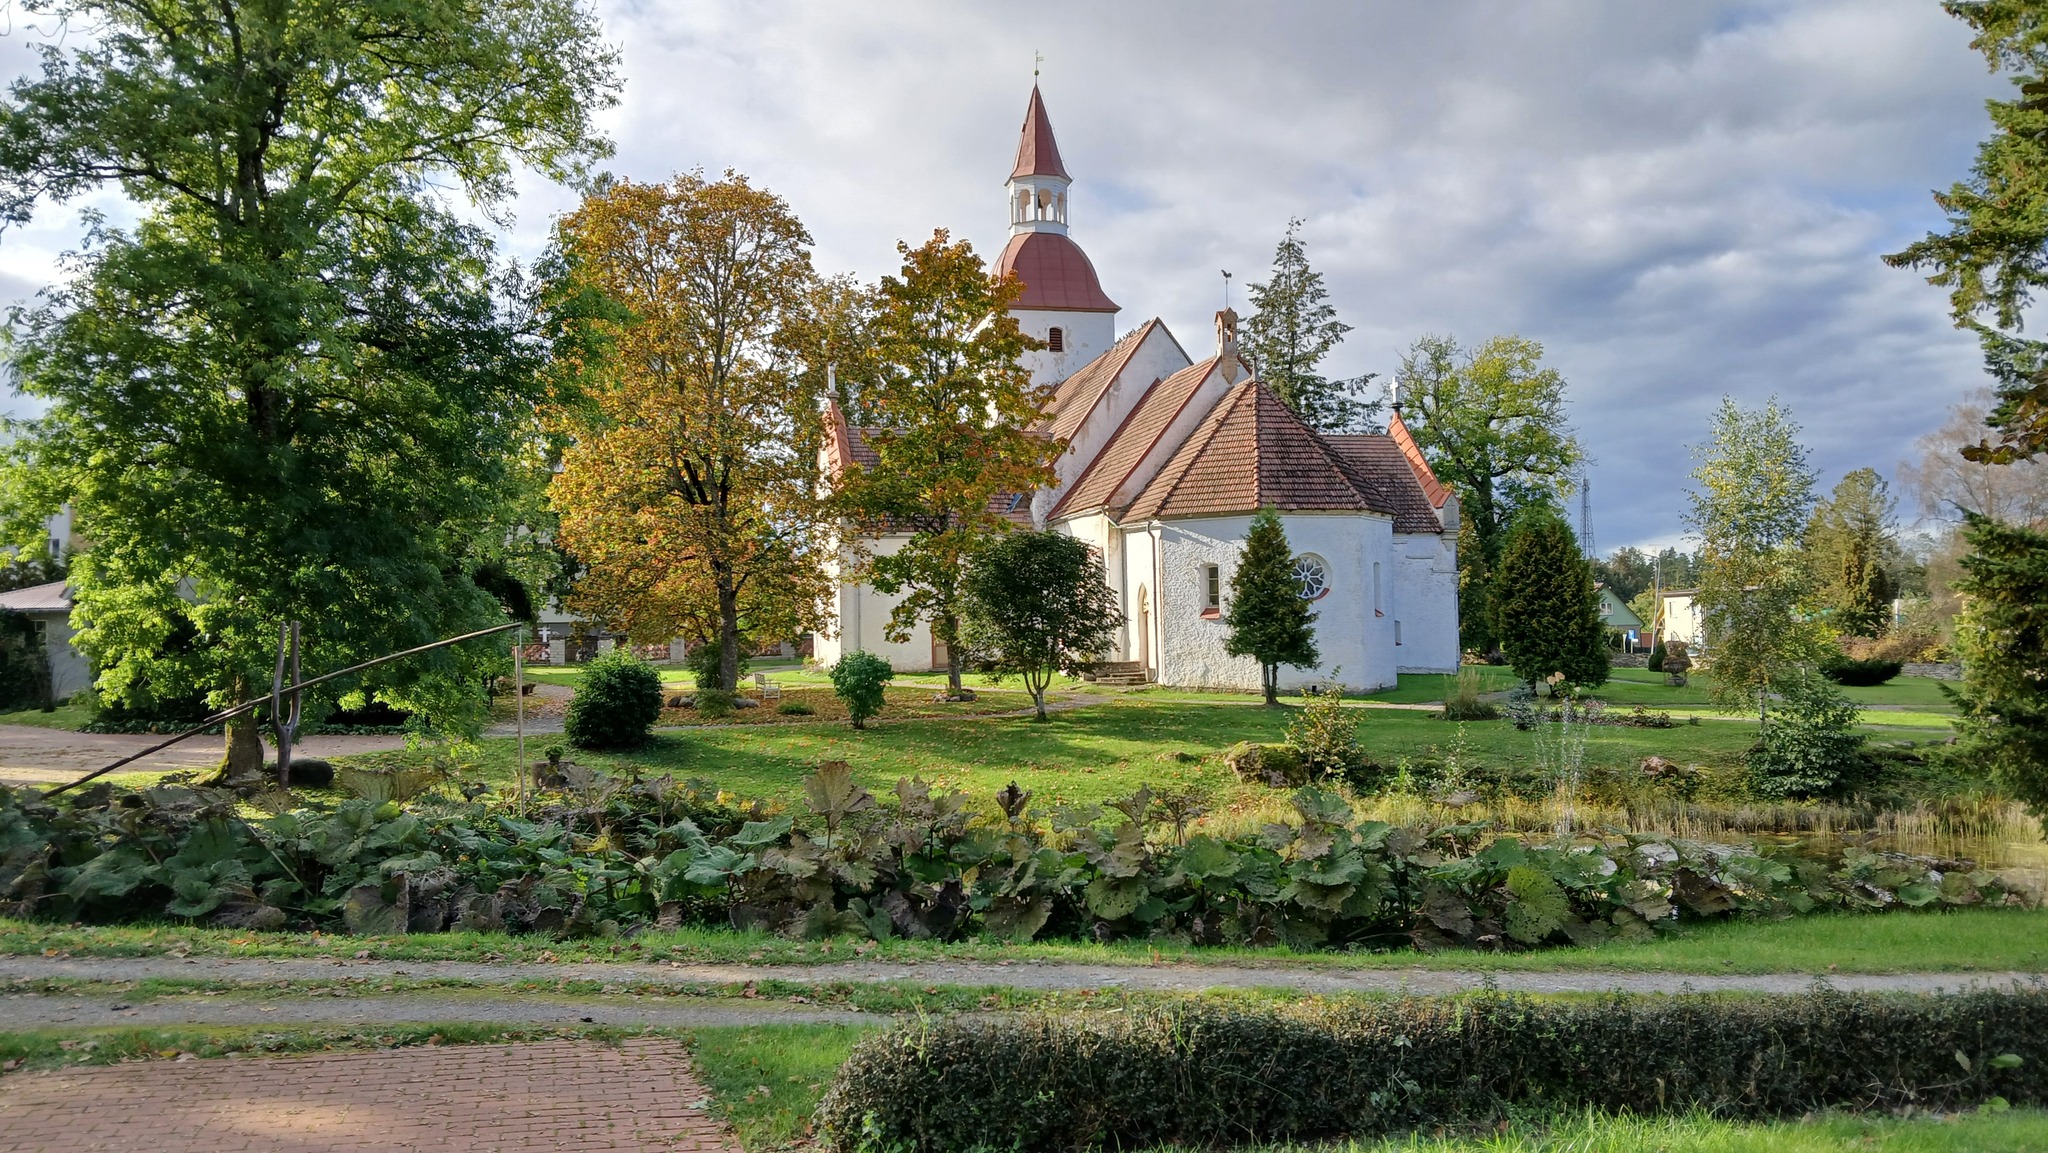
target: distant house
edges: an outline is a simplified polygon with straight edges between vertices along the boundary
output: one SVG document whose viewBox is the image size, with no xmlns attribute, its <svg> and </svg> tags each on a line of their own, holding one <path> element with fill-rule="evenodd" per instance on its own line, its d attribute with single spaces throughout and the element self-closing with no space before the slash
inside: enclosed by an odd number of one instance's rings
<svg viewBox="0 0 2048 1153">
<path fill-rule="evenodd" d="M 1684 641 L 1695 654 L 1704 648 L 1704 631 L 1702 618 L 1695 606 L 1694 599 L 1698 589 L 1675 589 L 1662 591 L 1658 607 L 1658 619 L 1653 623 L 1656 639 L 1664 641 L 1677 640 Z"/>
<path fill-rule="evenodd" d="M 31 621 L 48 661 L 53 699 L 61 702 L 88 687 L 92 680 L 90 664 L 70 643 L 73 632 L 70 625 L 72 603 L 65 581 L 56 582 L 0 593 L 0 609 L 21 613 Z"/>
<path fill-rule="evenodd" d="M 1614 590 L 1602 583 L 1595 586 L 1598 597 L 1598 612 L 1604 626 L 1625 633 L 1635 633 L 1638 640 L 1647 640 L 1644 636 L 1645 623 Z"/>
</svg>

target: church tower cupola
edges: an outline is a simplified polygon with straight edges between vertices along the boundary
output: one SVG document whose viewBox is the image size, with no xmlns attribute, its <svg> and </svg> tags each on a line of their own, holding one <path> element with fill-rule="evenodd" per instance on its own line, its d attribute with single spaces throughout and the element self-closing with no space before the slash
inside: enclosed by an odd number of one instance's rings
<svg viewBox="0 0 2048 1153">
<path fill-rule="evenodd" d="M 1009 310 L 1023 331 L 1046 344 L 1044 349 L 1026 354 L 1024 360 L 1037 384 L 1063 380 L 1113 345 L 1117 305 L 1104 294 L 1088 256 L 1068 237 L 1068 190 L 1072 181 L 1063 163 L 1041 95 L 1034 83 L 1009 183 L 1010 238 L 992 271 L 997 275 L 1015 275 L 1024 288 Z"/>
<path fill-rule="evenodd" d="M 1067 230 L 1067 191 L 1072 182 L 1063 165 L 1039 89 L 1034 83 L 1028 105 L 1015 164 L 1008 183 L 1012 235 L 1034 232 L 1050 232 L 1064 235 Z"/>
</svg>

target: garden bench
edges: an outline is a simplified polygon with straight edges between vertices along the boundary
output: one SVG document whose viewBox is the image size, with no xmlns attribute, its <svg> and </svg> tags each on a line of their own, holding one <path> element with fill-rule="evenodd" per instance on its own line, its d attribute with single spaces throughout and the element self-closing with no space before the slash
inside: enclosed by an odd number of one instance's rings
<svg viewBox="0 0 2048 1153">
<path fill-rule="evenodd" d="M 755 673 L 752 677 L 759 698 L 764 701 L 779 700 L 782 694 L 780 684 L 771 681 L 764 673 Z"/>
</svg>

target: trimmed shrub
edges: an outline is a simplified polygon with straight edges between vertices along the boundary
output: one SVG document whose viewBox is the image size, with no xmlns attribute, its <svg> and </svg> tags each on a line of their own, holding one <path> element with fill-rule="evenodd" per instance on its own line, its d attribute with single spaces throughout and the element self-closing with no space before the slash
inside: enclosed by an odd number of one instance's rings
<svg viewBox="0 0 2048 1153">
<path fill-rule="evenodd" d="M 737 694 L 713 688 L 703 688 L 696 693 L 693 700 L 693 707 L 701 717 L 708 719 L 720 719 L 732 714 L 738 706 L 738 698 Z"/>
<path fill-rule="evenodd" d="M 1903 667 L 1901 661 L 1876 658 L 1856 659 L 1838 656 L 1825 661 L 1820 666 L 1821 674 L 1839 685 L 1863 687 L 1881 685 L 1900 675 Z"/>
<path fill-rule="evenodd" d="M 570 744 L 579 748 L 597 750 L 634 748 L 645 743 L 662 707 L 662 691 L 658 671 L 626 650 L 614 650 L 585 665 L 583 678 L 567 709 L 564 730 Z"/>
<path fill-rule="evenodd" d="M 1663 642 L 1659 640 L 1653 647 L 1647 661 L 1647 669 L 1651 672 L 1664 672 L 1663 668 L 1666 652 Z"/>
<path fill-rule="evenodd" d="M 1849 995 L 1823 990 L 1804 996 L 1739 1000 L 1693 995 L 1550 1002 L 1493 994 L 1462 1000 L 1416 998 L 1258 1009 L 1191 1005 L 1092 1015 L 951 1018 L 874 1035 L 858 1044 L 816 1113 L 816 1127 L 832 1148 L 903 1150 L 1148 1148 L 1315 1141 L 1428 1127 L 1488 1126 L 1515 1114 L 1597 1110 L 1650 1115 L 1698 1110 L 1729 1117 L 1779 1117 L 1829 1107 L 1949 1110 L 2002 1099 L 2013 1105 L 2048 1100 L 2048 992 L 1920 997 Z"/>
<path fill-rule="evenodd" d="M 846 704 L 853 729 L 864 729 L 866 721 L 879 713 L 884 705 L 886 686 L 893 677 L 893 668 L 887 660 L 862 649 L 846 654 L 832 666 L 829 674 L 835 694 Z"/>
<path fill-rule="evenodd" d="M 809 716 L 814 715 L 815 710 L 808 704 L 801 701 L 789 700 L 779 704 L 776 711 L 779 715 L 792 716 Z"/>
</svg>

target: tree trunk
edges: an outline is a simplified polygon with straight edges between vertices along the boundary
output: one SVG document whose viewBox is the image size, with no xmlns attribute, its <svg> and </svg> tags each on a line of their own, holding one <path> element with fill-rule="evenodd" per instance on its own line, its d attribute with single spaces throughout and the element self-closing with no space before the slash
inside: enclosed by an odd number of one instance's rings
<svg viewBox="0 0 2048 1153">
<path fill-rule="evenodd" d="M 227 722 L 225 728 L 224 753 L 219 772 L 221 783 L 230 787 L 255 782 L 262 774 L 265 752 L 257 723 L 253 716 L 245 714 Z"/>
<path fill-rule="evenodd" d="M 725 692 L 736 692 L 740 658 L 740 639 L 738 625 L 737 592 L 721 589 L 719 595 L 720 613 L 718 686 Z"/>
<path fill-rule="evenodd" d="M 950 611 L 940 615 L 935 622 L 940 631 L 940 639 L 946 646 L 947 656 L 948 695 L 959 698 L 962 690 L 961 661 L 958 642 L 958 616 Z"/>
<path fill-rule="evenodd" d="M 1265 705 L 1276 708 L 1279 704 L 1277 696 L 1277 664 L 1267 664 L 1262 666 L 1262 683 Z"/>
</svg>

